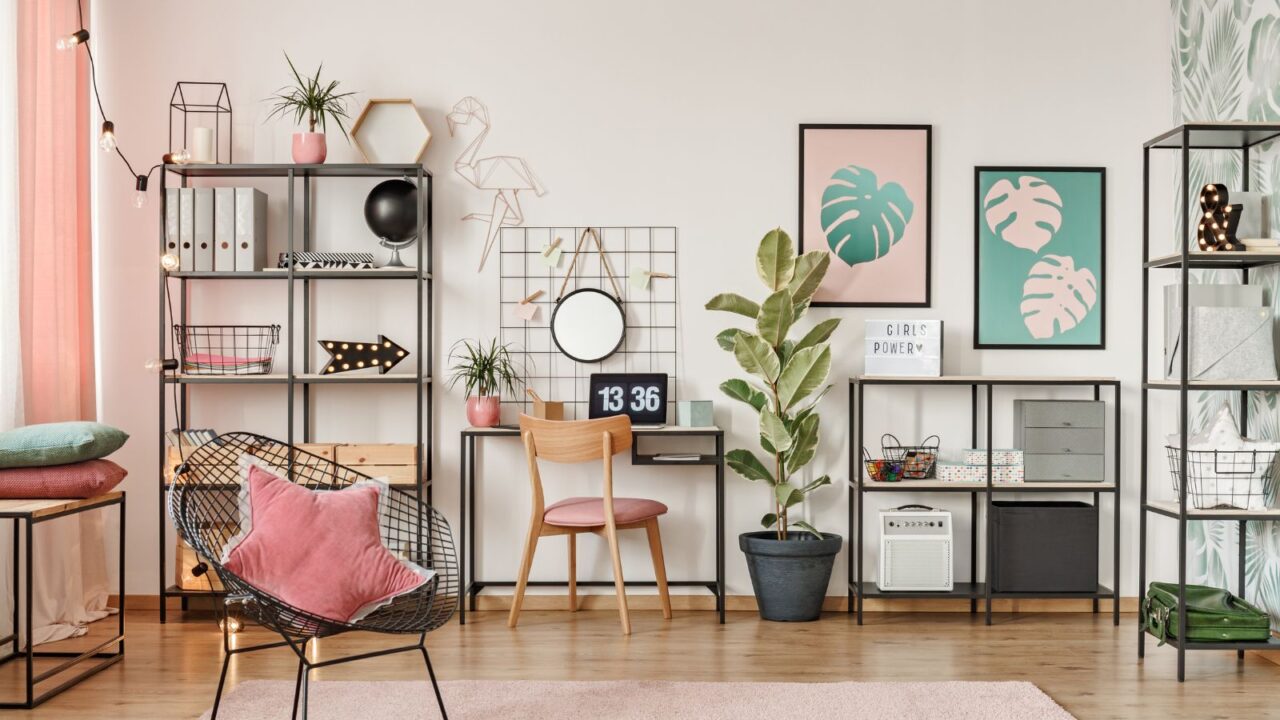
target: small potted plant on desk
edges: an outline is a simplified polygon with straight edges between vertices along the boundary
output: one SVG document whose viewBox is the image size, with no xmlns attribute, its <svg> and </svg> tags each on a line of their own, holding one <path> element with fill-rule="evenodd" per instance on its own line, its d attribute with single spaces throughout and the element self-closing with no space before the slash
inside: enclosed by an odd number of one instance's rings
<svg viewBox="0 0 1280 720">
<path fill-rule="evenodd" d="M 827 341 L 839 323 L 839 318 L 821 321 L 797 339 L 787 338 L 792 327 L 802 318 L 830 263 L 830 254 L 820 250 L 796 256 L 789 235 L 777 228 L 763 237 L 756 255 L 757 272 L 770 294 L 759 304 L 733 292 L 717 295 L 706 304 L 707 309 L 735 313 L 754 320 L 754 332 L 733 327 L 718 334 L 717 340 L 755 380 L 731 379 L 719 386 L 726 395 L 751 407 L 758 416 L 760 444 L 766 454 L 763 460 L 750 450 L 736 448 L 725 455 L 730 468 L 748 480 L 763 483 L 771 494 L 771 509 L 760 521 L 766 531 L 744 533 L 739 536 L 762 619 L 782 621 L 807 621 L 819 618 L 835 558 L 844 542 L 839 535 L 819 532 L 808 523 L 789 518 L 789 511 L 813 491 L 832 482 L 825 474 L 800 485 L 797 474 L 815 457 L 819 436 L 818 403 L 830 386 L 825 384 L 831 366 L 831 351 Z"/>
<path fill-rule="evenodd" d="M 450 389 L 461 382 L 465 387 L 467 420 L 472 427 L 492 427 L 498 425 L 500 420 L 500 391 L 505 388 L 510 396 L 515 396 L 516 385 L 521 379 L 521 373 L 512 359 L 507 345 L 500 345 L 493 339 L 486 348 L 482 341 L 464 339 L 455 344 L 450 352 L 451 372 Z"/>
<path fill-rule="evenodd" d="M 297 85 L 282 87 L 274 97 L 274 105 L 268 118 L 293 115 L 295 123 L 300 124 L 305 116 L 308 124 L 308 132 L 294 132 L 292 142 L 292 157 L 296 164 L 319 164 L 324 162 L 327 156 L 327 144 L 324 132 L 327 128 L 327 118 L 333 118 L 345 137 L 347 132 L 342 120 L 349 117 L 346 107 L 347 100 L 354 92 L 337 92 L 338 81 L 331 81 L 324 85 L 320 79 L 322 63 L 313 76 L 305 78 L 301 76 L 286 53 L 286 58 Z M 317 124 L 322 129 L 316 133 Z"/>
</svg>

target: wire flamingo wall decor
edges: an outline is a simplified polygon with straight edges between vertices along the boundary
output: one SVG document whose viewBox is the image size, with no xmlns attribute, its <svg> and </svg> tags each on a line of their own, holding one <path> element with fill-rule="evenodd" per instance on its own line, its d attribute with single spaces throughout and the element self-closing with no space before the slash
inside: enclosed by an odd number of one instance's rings
<svg viewBox="0 0 1280 720">
<path fill-rule="evenodd" d="M 478 220 L 487 222 L 486 236 L 478 271 L 482 270 L 502 227 L 522 225 L 524 218 L 517 194 L 522 190 L 532 190 L 538 197 L 548 192 L 523 158 L 512 156 L 478 157 L 480 147 L 491 129 L 488 108 L 476 98 L 469 96 L 459 101 L 447 116 L 448 131 L 452 137 L 461 126 L 475 126 L 479 130 L 454 163 L 454 171 L 478 189 L 494 191 L 491 213 L 472 213 L 464 216 L 463 220 Z"/>
</svg>

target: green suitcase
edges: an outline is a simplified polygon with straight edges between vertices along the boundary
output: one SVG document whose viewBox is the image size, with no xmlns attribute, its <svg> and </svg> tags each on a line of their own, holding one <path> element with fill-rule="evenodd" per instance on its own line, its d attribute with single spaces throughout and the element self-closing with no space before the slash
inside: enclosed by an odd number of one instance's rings
<svg viewBox="0 0 1280 720">
<path fill-rule="evenodd" d="M 1266 612 L 1222 589 L 1190 584 L 1186 586 L 1187 628 L 1183 634 L 1178 626 L 1178 585 L 1174 583 L 1152 582 L 1141 607 L 1142 621 L 1147 630 L 1157 637 L 1162 645 L 1170 638 L 1184 638 L 1189 642 L 1267 641 L 1271 636 L 1270 619 Z"/>
</svg>

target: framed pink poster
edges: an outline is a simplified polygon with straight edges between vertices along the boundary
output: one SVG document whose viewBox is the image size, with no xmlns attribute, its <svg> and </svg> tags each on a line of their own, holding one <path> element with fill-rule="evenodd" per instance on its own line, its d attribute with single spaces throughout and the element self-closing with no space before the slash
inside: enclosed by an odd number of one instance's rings
<svg viewBox="0 0 1280 720">
<path fill-rule="evenodd" d="M 799 211 L 799 251 L 823 248 L 832 256 L 829 269 L 811 304 L 815 306 L 858 307 L 930 307 L 931 246 L 931 125 L 835 124 L 801 124 L 800 128 Z"/>
</svg>

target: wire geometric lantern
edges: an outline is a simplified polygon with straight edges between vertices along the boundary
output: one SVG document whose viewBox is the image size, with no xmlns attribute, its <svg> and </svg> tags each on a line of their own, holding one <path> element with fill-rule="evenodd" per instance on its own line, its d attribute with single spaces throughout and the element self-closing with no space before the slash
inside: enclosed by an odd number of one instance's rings
<svg viewBox="0 0 1280 720">
<path fill-rule="evenodd" d="M 196 122 L 192 115 L 213 115 L 213 163 L 233 163 L 232 152 L 232 108 L 227 84 L 222 82 L 178 81 L 175 85 L 170 101 L 169 134 L 169 151 L 174 154 L 184 150 L 191 151 L 190 133 L 191 127 L 208 127 Z M 177 145 L 174 137 L 175 123 L 174 112 L 181 113 L 180 133 Z M 224 124 L 227 131 L 224 143 L 222 130 Z M 222 160 L 224 148 L 226 159 Z"/>
</svg>

